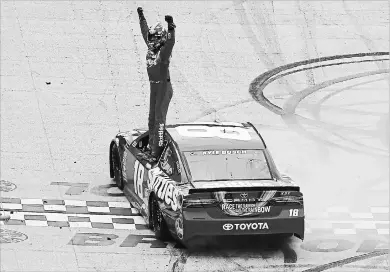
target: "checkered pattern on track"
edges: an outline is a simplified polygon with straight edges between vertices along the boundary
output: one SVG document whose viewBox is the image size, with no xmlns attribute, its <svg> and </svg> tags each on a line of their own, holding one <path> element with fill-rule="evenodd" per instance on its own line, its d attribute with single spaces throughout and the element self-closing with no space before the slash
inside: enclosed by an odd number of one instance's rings
<svg viewBox="0 0 390 272">
<path fill-rule="evenodd" d="M 137 229 L 146 229 L 145 222 L 136 209 L 131 206 L 129 202 L 93 201 L 67 200 L 35 199 L 2 198 L 0 206 L 2 210 L 10 212 L 11 219 L 6 222 L 0 222 L 1 225 L 14 225 L 37 226 L 68 227 L 94 228 L 105 229 L 124 229 L 128 230 Z"/>
<path fill-rule="evenodd" d="M 129 202 L 92 201 L 70 200 L 31 199 L 5 198 L 1 198 L 1 202 L 0 206 L 3 210 L 42 213 L 54 213 L 77 214 L 115 215 L 132 216 L 139 215 L 138 211 L 131 206 Z"/>
<path fill-rule="evenodd" d="M 33 199 L 1 198 L 1 209 L 12 213 L 11 218 L 8 222 L 0 222 L 1 225 L 51 226 L 56 227 L 78 227 L 87 228 L 110 229 L 142 230 L 147 228 L 144 220 L 135 208 L 128 202 L 92 201 L 67 200 Z M 329 207 L 326 211 L 315 218 L 306 217 L 306 221 L 305 234 L 346 235 L 389 235 L 389 207 L 371 207 L 363 213 L 354 212 L 347 207 Z"/>
</svg>

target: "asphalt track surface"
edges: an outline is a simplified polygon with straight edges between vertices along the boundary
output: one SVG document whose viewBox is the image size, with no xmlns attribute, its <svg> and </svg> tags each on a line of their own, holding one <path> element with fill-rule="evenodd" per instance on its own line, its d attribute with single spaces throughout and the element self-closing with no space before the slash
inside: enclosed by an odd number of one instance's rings
<svg viewBox="0 0 390 272">
<path fill-rule="evenodd" d="M 0 227 L 1 271 L 326 271 L 388 271 L 389 207 L 389 115 L 388 111 L 389 77 L 389 11 L 387 2 L 335 1 L 312 2 L 294 1 L 253 2 L 247 1 L 174 2 L 64 1 L 1 1 L 1 205 L 11 216 L 11 220 Z M 136 6 L 143 6 L 149 23 L 171 13 L 177 25 L 177 40 L 172 58 L 171 71 L 174 95 L 168 115 L 168 123 L 183 121 L 252 121 L 263 135 L 280 169 L 298 182 L 304 192 L 307 221 L 305 242 L 294 238 L 280 245 L 272 239 L 254 239 L 246 237 L 210 241 L 211 248 L 188 250 L 156 241 L 142 220 L 109 178 L 107 149 L 109 141 L 117 131 L 147 126 L 148 86 L 144 60 L 146 49 L 140 34 L 136 11 Z"/>
</svg>

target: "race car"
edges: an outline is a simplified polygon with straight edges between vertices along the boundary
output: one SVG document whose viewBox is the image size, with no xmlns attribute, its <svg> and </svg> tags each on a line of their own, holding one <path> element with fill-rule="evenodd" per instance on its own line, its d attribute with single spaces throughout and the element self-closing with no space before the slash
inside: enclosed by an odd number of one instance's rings
<svg viewBox="0 0 390 272">
<path fill-rule="evenodd" d="M 198 123 L 183 123 L 167 126 L 164 150 L 157 163 L 152 167 L 145 158 L 145 152 L 148 142 L 149 132 L 141 129 L 118 133 L 111 142 L 109 152 L 110 175 L 132 204 L 144 218 L 148 226 L 158 239 L 165 240 L 173 237 L 185 246 L 191 239 L 201 236 L 240 235 L 260 235 L 277 234 L 290 236 L 294 235 L 303 240 L 305 223 L 303 196 L 298 185 L 293 182 L 288 176 L 280 174 L 261 135 L 251 123 L 215 122 L 202 122 Z"/>
</svg>

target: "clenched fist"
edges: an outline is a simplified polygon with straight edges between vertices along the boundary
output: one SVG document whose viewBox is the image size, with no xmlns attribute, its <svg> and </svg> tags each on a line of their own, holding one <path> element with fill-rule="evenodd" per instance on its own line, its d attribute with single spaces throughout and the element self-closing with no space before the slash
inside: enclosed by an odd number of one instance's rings
<svg viewBox="0 0 390 272">
<path fill-rule="evenodd" d="M 168 24 L 168 30 L 172 30 L 172 29 L 176 28 L 176 26 L 173 22 L 173 17 L 170 15 L 166 15 L 165 18 L 165 20 Z"/>
<path fill-rule="evenodd" d="M 167 15 L 165 16 L 165 20 L 169 25 L 169 23 L 173 23 L 173 17 L 171 15 Z"/>
</svg>

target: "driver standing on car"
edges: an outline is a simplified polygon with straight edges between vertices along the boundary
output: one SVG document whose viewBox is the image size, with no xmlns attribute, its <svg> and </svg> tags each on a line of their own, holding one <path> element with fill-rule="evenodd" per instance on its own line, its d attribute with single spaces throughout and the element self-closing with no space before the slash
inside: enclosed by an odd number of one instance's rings
<svg viewBox="0 0 390 272">
<path fill-rule="evenodd" d="M 172 50 L 175 43 L 175 25 L 172 16 L 166 14 L 165 20 L 168 24 L 168 31 L 158 22 L 148 28 L 142 7 L 137 8 L 142 35 L 148 47 L 146 58 L 147 69 L 150 85 L 150 103 L 148 123 L 149 135 L 149 144 L 150 150 L 148 150 L 146 156 L 142 155 L 146 161 L 153 163 L 156 162 L 162 152 L 164 147 L 166 118 L 169 104 L 173 94 L 172 86 L 170 80 L 169 66 Z"/>
</svg>

